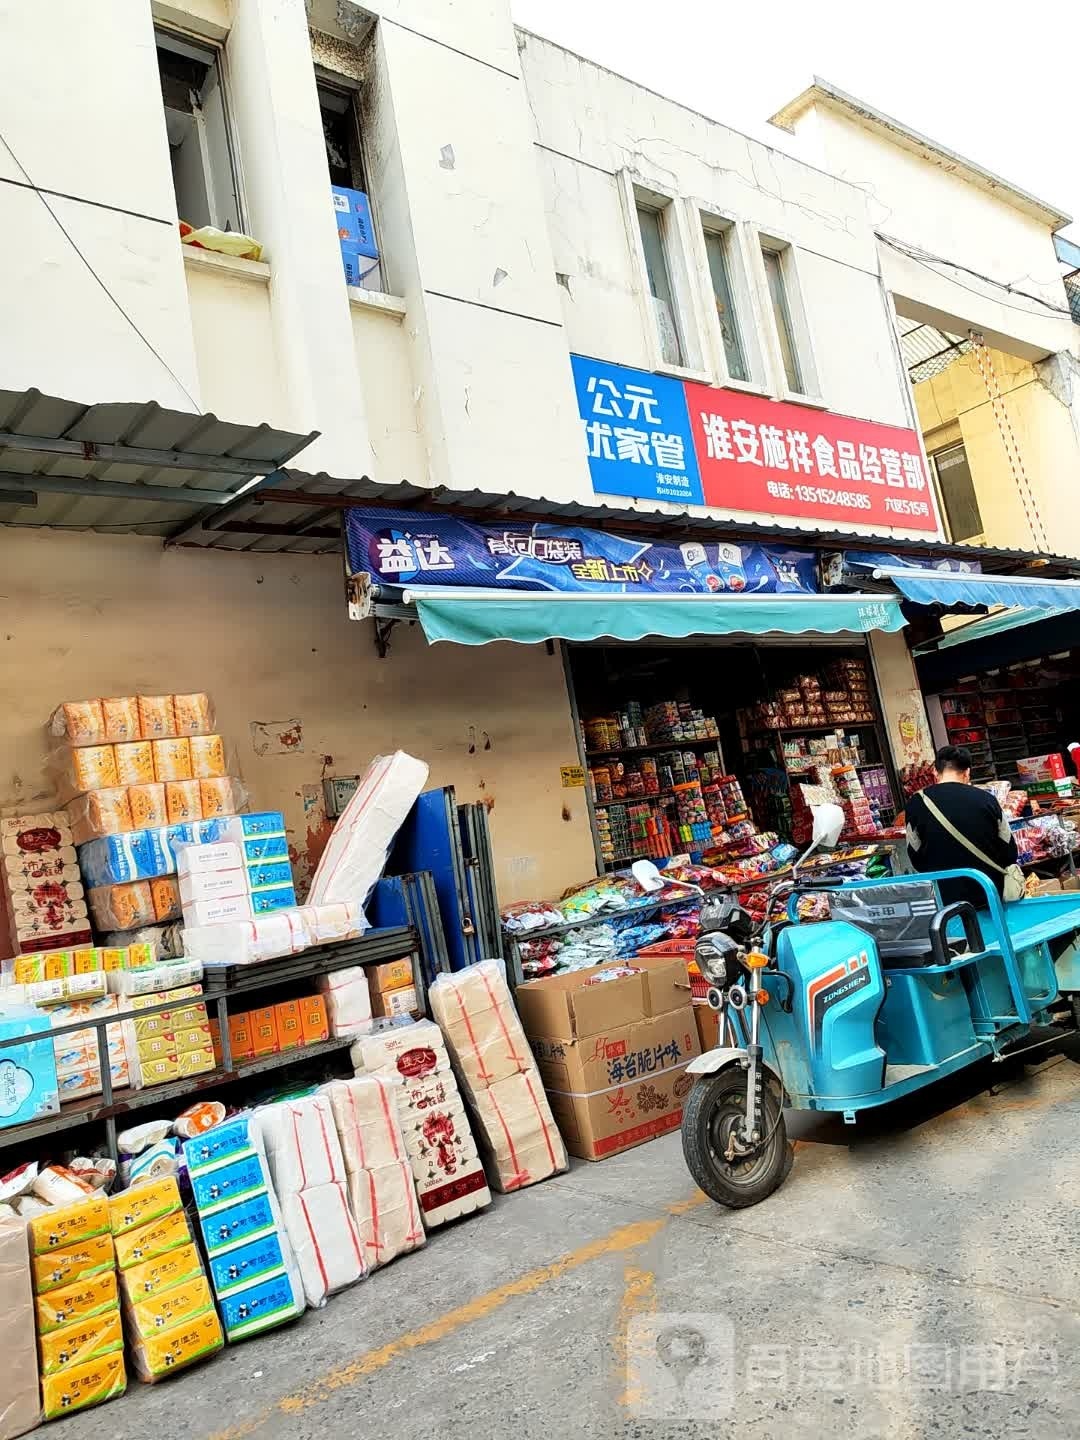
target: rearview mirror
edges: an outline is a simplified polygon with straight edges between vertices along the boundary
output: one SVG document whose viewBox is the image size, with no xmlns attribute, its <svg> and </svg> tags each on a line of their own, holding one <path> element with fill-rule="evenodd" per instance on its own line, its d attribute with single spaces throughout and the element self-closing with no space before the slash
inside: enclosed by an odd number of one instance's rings
<svg viewBox="0 0 1080 1440">
<path fill-rule="evenodd" d="M 813 807 L 812 849 L 832 849 L 836 847 L 843 829 L 845 818 L 843 809 L 834 802 Z"/>
<path fill-rule="evenodd" d="M 652 861 L 641 859 L 632 864 L 631 871 L 634 878 L 642 889 L 648 893 L 656 893 L 664 888 L 665 883 L 657 867 Z"/>
</svg>

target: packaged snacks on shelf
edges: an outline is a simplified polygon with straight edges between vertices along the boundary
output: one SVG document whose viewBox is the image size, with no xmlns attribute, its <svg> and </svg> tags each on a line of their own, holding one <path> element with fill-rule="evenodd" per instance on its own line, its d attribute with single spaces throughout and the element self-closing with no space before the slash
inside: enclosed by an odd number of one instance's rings
<svg viewBox="0 0 1080 1440">
<path fill-rule="evenodd" d="M 190 742 L 187 738 L 166 738 L 151 742 L 152 746 L 154 774 L 152 778 L 158 782 L 180 782 L 192 779 L 192 762 Z"/>
<path fill-rule="evenodd" d="M 227 767 L 224 741 L 221 735 L 194 735 L 189 742 L 191 773 L 194 778 L 205 780 L 227 776 Z"/>
<path fill-rule="evenodd" d="M 153 742 L 137 740 L 114 746 L 116 784 L 129 787 L 153 784 L 155 780 L 154 755 Z"/>
<path fill-rule="evenodd" d="M 121 833 L 133 829 L 133 820 L 127 789 L 121 787 L 93 791 L 76 797 L 67 804 L 67 812 L 74 843 L 78 845 L 102 836 Z"/>
<path fill-rule="evenodd" d="M 172 697 L 175 726 L 175 734 L 179 736 L 201 736 L 209 734 L 214 729 L 214 715 L 209 696 L 204 693 L 179 694 Z"/>
<path fill-rule="evenodd" d="M 140 734 L 143 739 L 152 740 L 171 737 L 177 734 L 173 699 L 172 695 L 154 696 L 139 695 L 138 700 Z"/>
</svg>

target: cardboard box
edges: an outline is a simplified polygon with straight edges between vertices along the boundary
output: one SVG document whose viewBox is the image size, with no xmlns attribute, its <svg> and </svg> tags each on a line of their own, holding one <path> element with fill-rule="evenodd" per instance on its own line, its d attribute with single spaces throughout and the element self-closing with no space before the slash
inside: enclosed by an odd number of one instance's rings
<svg viewBox="0 0 1080 1440">
<path fill-rule="evenodd" d="M 597 967 L 520 985 L 514 993 L 521 1019 L 531 1043 L 556 1122 L 570 1153 L 589 1159 L 605 1158 L 677 1128 L 692 1082 L 685 1072 L 687 1063 L 701 1052 L 697 1021 L 689 999 L 689 983 L 683 958 L 651 957 L 634 960 L 634 973 L 617 979 L 594 981 L 594 977 L 612 967 Z"/>
<path fill-rule="evenodd" d="M 420 1012 L 415 988 L 409 986 L 386 991 L 376 991 L 370 994 L 372 1017 L 398 1017 L 408 1015 L 419 1016 Z"/>
<path fill-rule="evenodd" d="M 1022 788 L 1031 782 L 1054 780 L 1063 780 L 1070 777 L 1061 753 L 1052 753 L 1043 755 L 1019 758 L 1015 761 L 1018 777 Z"/>
<path fill-rule="evenodd" d="M 411 959 L 407 958 L 364 967 L 370 991 L 373 995 L 377 992 L 386 992 L 414 985 Z"/>
<path fill-rule="evenodd" d="M 671 1012 L 690 1004 L 690 985 L 683 957 L 638 957 L 632 962 L 633 974 L 613 980 L 596 979 L 613 966 L 600 966 L 523 983 L 515 990 L 515 1000 L 526 1035 L 574 1040 Z"/>
<path fill-rule="evenodd" d="M 281 1002 L 274 1007 L 277 1038 L 277 1048 L 282 1051 L 298 1048 L 303 1044 L 303 1036 L 300 1003 L 297 1001 Z"/>
<path fill-rule="evenodd" d="M 329 1038 L 329 1026 L 325 998 L 322 994 L 318 994 L 303 998 L 299 1003 L 300 1009 L 303 1044 L 308 1045 L 322 1042 Z"/>
<path fill-rule="evenodd" d="M 252 1042 L 252 1056 L 256 1057 L 277 1052 L 279 1048 L 276 1013 L 274 1007 L 264 1007 L 250 1012 L 250 1018 Z"/>
<path fill-rule="evenodd" d="M 0 1225 L 0 1352 L 3 1356 L 3 1377 L 0 1381 L 0 1440 L 9 1440 L 35 1428 L 40 1420 L 40 1400 L 38 1386 L 38 1360 L 35 1342 L 34 1303 L 31 1291 L 31 1272 L 27 1230 L 24 1222 L 18 1220 Z"/>
<path fill-rule="evenodd" d="M 694 1003 L 693 1008 L 701 1050 L 703 1054 L 719 1046 L 719 1011 L 713 1009 L 705 1003 Z"/>
</svg>

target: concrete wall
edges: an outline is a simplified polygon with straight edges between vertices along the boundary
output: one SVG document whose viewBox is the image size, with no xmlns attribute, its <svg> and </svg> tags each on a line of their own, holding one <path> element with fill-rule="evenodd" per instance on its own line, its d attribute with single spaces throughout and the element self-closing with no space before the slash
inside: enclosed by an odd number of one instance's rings
<svg viewBox="0 0 1080 1440">
<path fill-rule="evenodd" d="M 917 153 L 846 113 L 818 103 L 795 125 L 806 155 L 866 192 L 872 226 L 885 236 L 967 268 L 959 271 L 904 255 L 884 243 L 881 248 L 882 270 L 902 312 L 966 335 L 969 324 L 984 333 L 988 342 L 1031 360 L 1077 346 L 1076 332 L 1068 317 L 1000 289 L 1011 285 L 1062 309 L 1066 303 L 1049 224 L 1017 208 L 1004 193 L 994 194 L 971 183 L 938 157 Z M 979 274 L 998 285 L 979 280 Z"/>
<path fill-rule="evenodd" d="M 983 522 L 982 540 L 990 546 L 1044 548 L 1036 533 L 974 354 L 964 354 L 938 375 L 917 385 L 914 393 L 927 450 L 932 451 L 963 440 Z M 1001 352 L 989 353 L 1038 514 L 1051 552 L 1080 557 L 1080 511 L 1076 503 L 1076 477 L 1080 472 L 1073 416 L 1068 400 L 1046 382 L 1042 368 Z"/>
<path fill-rule="evenodd" d="M 432 784 L 455 784 L 460 799 L 489 804 L 501 902 L 557 893 L 595 870 L 583 790 L 561 789 L 559 766 L 578 763 L 561 660 L 540 648 L 506 644 L 474 649 L 443 645 L 428 648 L 414 629 L 397 627 L 387 659 L 376 657 L 370 630 L 346 619 L 339 564 L 332 559 L 164 551 L 154 540 L 0 531 L 0 572 L 4 577 L 3 713 L 0 717 L 0 813 L 47 809 L 52 796 L 43 777 L 46 749 L 45 723 L 57 702 L 103 694 L 208 690 L 216 703 L 219 728 L 233 746 L 254 807 L 285 810 L 299 876 L 304 878 L 326 839 L 320 782 L 324 774 L 353 774 L 386 748 L 404 748 L 430 763 Z M 299 720 L 304 738 L 300 753 L 255 755 L 252 724 L 267 724 L 272 734 Z"/>
</svg>

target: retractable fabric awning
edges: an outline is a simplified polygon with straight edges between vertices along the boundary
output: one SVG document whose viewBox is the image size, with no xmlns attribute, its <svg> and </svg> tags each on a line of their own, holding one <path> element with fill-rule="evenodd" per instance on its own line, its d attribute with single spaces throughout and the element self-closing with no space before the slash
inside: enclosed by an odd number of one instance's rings
<svg viewBox="0 0 1080 1440">
<path fill-rule="evenodd" d="M 1046 609 L 1029 608 L 1004 610 L 977 619 L 945 633 L 929 645 L 916 647 L 914 654 L 944 650 L 998 636 L 1014 630 L 1071 613 L 1066 609 L 1055 607 Z"/>
<path fill-rule="evenodd" d="M 900 630 L 906 623 L 897 599 L 875 595 L 654 595 L 646 597 L 622 594 L 603 596 L 516 592 L 501 590 L 408 587 L 402 597 L 406 606 L 414 606 L 428 642 L 447 640 L 470 646 L 500 641 L 531 643 L 560 639 L 582 642 L 604 638 L 631 641 L 649 637 L 684 638 L 697 635 L 837 634 Z"/>
<path fill-rule="evenodd" d="M 1006 606 L 1039 610 L 1080 611 L 1080 579 L 1050 579 L 950 572 L 909 567 L 876 567 L 872 573 L 875 580 L 884 579 L 890 581 L 905 599 L 921 604 L 949 607 L 964 606 Z"/>
</svg>

